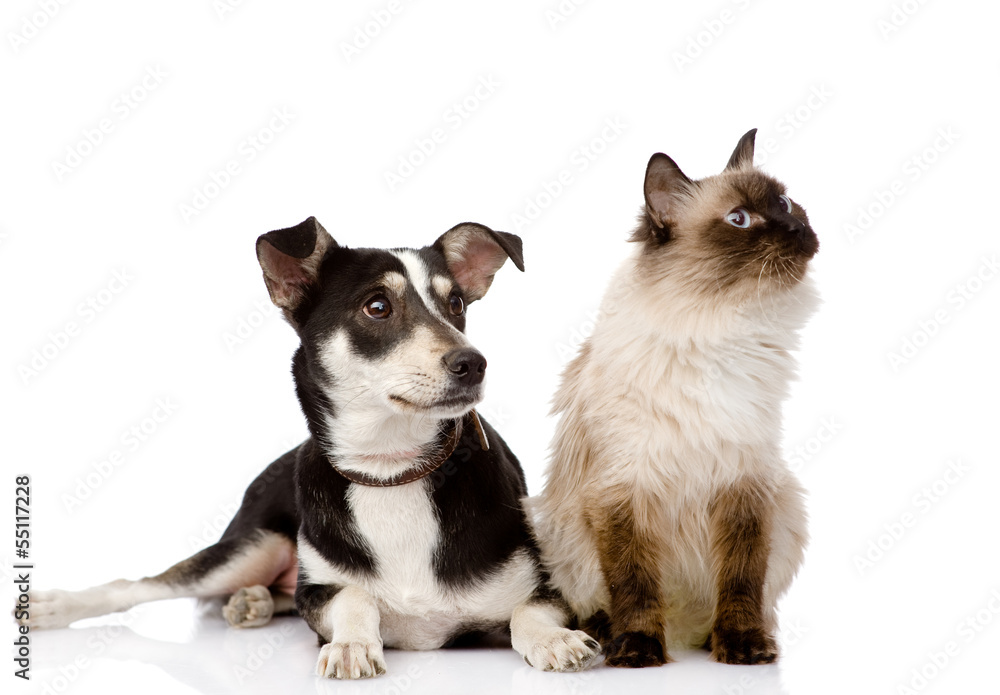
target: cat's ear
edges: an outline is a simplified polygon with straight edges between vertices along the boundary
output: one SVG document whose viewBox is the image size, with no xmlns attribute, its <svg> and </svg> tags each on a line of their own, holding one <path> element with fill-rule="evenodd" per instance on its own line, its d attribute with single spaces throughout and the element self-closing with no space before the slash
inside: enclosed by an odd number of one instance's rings
<svg viewBox="0 0 1000 695">
<path fill-rule="evenodd" d="M 671 223 L 685 193 L 693 183 L 670 157 L 662 153 L 656 153 L 650 159 L 645 173 L 644 190 L 646 210 L 655 227 L 653 231 L 664 242 L 669 238 Z"/>
<path fill-rule="evenodd" d="M 747 132 L 739 141 L 730 158 L 726 168 L 728 170 L 738 169 L 745 166 L 750 167 L 753 165 L 753 159 L 754 155 L 756 128 Z"/>
</svg>

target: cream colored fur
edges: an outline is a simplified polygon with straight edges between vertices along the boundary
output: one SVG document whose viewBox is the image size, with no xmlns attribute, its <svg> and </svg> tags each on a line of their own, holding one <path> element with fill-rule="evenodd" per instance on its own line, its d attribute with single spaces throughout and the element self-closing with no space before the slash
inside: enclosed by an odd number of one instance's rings
<svg viewBox="0 0 1000 695">
<path fill-rule="evenodd" d="M 612 279 L 593 335 L 566 370 L 553 407 L 561 417 L 554 440 L 546 485 L 542 495 L 532 501 L 543 557 L 556 584 L 582 619 L 609 605 L 589 514 L 612 501 L 632 506 L 638 526 L 663 540 L 661 566 L 667 646 L 701 646 L 712 629 L 716 594 L 710 548 L 708 505 L 714 494 L 745 475 L 761 480 L 773 495 L 774 514 L 764 607 L 773 628 L 774 607 L 800 565 L 807 536 L 801 489 L 782 461 L 779 448 L 781 404 L 795 367 L 789 352 L 797 347 L 797 332 L 818 303 L 809 277 L 794 286 L 765 282 L 713 295 L 696 290 L 691 275 L 678 266 L 657 273 L 647 251 L 637 248 Z"/>
</svg>

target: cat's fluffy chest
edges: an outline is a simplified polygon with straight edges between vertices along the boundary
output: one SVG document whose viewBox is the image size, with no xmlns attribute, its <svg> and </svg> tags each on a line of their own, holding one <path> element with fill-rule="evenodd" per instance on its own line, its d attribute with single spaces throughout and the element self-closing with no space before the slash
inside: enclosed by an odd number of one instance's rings
<svg viewBox="0 0 1000 695">
<path fill-rule="evenodd" d="M 639 318 L 623 313 L 604 323 L 592 337 L 582 376 L 593 385 L 613 383 L 619 389 L 621 401 L 631 402 L 646 418 L 674 420 L 680 428 L 676 437 L 709 443 L 713 439 L 742 443 L 762 442 L 773 436 L 779 424 L 780 405 L 794 368 L 789 352 L 794 346 L 794 336 L 770 325 L 769 330 L 745 330 L 734 334 L 679 341 L 667 331 L 643 328 Z"/>
<path fill-rule="evenodd" d="M 736 308 L 681 302 L 658 289 L 622 282 L 609 292 L 602 307 L 602 319 L 578 359 L 578 368 L 568 370 L 566 402 L 581 407 L 597 442 L 607 443 L 600 457 L 608 463 L 604 476 L 607 483 L 654 484 L 656 477 L 684 487 L 691 494 L 703 494 L 751 472 L 764 473 L 781 462 L 779 453 L 781 405 L 795 368 L 791 353 L 796 347 L 800 312 L 811 311 L 812 289 L 804 282 L 794 299 L 780 298 Z M 604 394 L 592 407 L 583 406 L 583 394 Z M 619 272 L 627 276 L 635 272 L 627 265 Z"/>
</svg>

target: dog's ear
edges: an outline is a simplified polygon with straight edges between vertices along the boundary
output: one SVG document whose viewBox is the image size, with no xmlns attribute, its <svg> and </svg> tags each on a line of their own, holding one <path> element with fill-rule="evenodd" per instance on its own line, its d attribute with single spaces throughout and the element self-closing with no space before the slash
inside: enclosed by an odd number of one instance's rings
<svg viewBox="0 0 1000 695">
<path fill-rule="evenodd" d="M 475 223 L 462 223 L 447 231 L 432 246 L 443 254 L 449 269 L 463 291 L 467 303 L 483 298 L 492 282 L 494 276 L 509 257 L 520 271 L 524 271 L 521 238 L 513 234 L 494 231 L 483 225 Z"/>
<path fill-rule="evenodd" d="M 256 243 L 256 252 L 271 300 L 278 307 L 282 309 L 287 319 L 294 325 L 293 315 L 318 277 L 320 263 L 328 248 L 338 246 L 331 236 L 313 216 L 293 227 L 272 231 L 260 236 Z"/>
<path fill-rule="evenodd" d="M 661 241 L 667 241 L 670 236 L 671 221 L 684 194 L 692 183 L 671 158 L 663 153 L 656 153 L 650 159 L 647 166 L 644 183 L 644 194 L 647 213 L 654 226 L 653 233 Z"/>
<path fill-rule="evenodd" d="M 754 128 L 743 135 L 733 152 L 726 166 L 726 170 L 738 169 L 748 165 L 752 167 L 755 147 L 755 135 L 758 129 Z"/>
</svg>

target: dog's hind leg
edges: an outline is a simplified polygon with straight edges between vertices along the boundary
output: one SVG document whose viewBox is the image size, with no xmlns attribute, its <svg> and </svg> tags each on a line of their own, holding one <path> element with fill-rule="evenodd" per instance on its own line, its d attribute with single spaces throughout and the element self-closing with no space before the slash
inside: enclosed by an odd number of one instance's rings
<svg viewBox="0 0 1000 695">
<path fill-rule="evenodd" d="M 271 589 L 264 585 L 258 585 L 241 588 L 230 597 L 227 605 L 223 607 L 223 614 L 230 626 L 239 628 L 256 627 L 262 626 L 268 623 L 273 615 L 295 611 L 294 596 L 288 594 L 278 590 Z"/>
<path fill-rule="evenodd" d="M 259 530 L 246 536 L 226 539 L 197 553 L 160 574 L 135 581 L 119 580 L 80 591 L 31 591 L 28 616 L 18 622 L 36 629 L 65 627 L 78 620 L 126 610 L 138 604 L 158 600 L 183 597 L 211 598 L 232 595 L 246 587 L 269 586 L 296 565 L 295 543 L 289 538 L 276 532 Z M 286 602 L 281 608 L 288 610 Z"/>
</svg>

